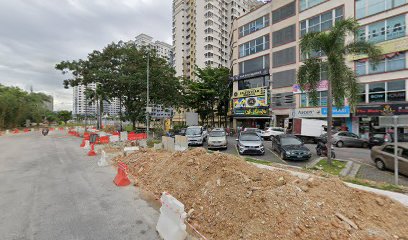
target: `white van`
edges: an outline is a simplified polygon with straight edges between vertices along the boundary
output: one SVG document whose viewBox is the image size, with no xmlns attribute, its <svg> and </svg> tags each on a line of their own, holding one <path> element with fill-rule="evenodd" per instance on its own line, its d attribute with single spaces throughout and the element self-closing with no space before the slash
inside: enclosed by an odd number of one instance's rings
<svg viewBox="0 0 408 240">
<path fill-rule="evenodd" d="M 207 136 L 207 133 L 202 126 L 191 126 L 186 129 L 185 137 L 186 136 L 188 141 L 188 145 L 203 145 L 206 140 Z"/>
</svg>

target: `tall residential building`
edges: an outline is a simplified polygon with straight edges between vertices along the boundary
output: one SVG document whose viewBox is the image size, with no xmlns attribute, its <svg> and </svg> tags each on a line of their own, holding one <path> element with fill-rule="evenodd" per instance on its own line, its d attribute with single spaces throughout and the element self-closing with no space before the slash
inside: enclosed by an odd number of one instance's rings
<svg viewBox="0 0 408 240">
<path fill-rule="evenodd" d="M 161 41 L 153 41 L 153 37 L 150 36 L 145 34 L 141 34 L 137 36 L 136 36 L 134 41 L 136 45 L 141 46 L 149 46 L 155 49 L 156 49 L 158 56 L 159 56 L 167 60 L 171 65 L 173 62 L 172 51 L 172 47 L 171 45 Z"/>
<path fill-rule="evenodd" d="M 310 98 L 308 92 L 302 92 L 297 83 L 296 74 L 303 61 L 300 51 L 299 43 L 304 34 L 311 32 L 329 31 L 338 20 L 355 17 L 362 27 L 357 35 L 358 39 L 375 43 L 382 49 L 383 57 L 379 64 L 375 65 L 364 56 L 349 56 L 347 64 L 356 71 L 361 88 L 359 103 L 355 109 L 351 109 L 346 100 L 342 109 L 333 108 L 333 126 L 338 127 L 346 127 L 352 132 L 366 138 L 377 132 L 385 132 L 379 125 L 379 117 L 386 115 L 408 115 L 408 62 L 406 57 L 408 50 L 408 34 L 406 29 L 408 0 L 291 0 L 274 0 L 234 21 L 231 38 L 232 54 L 231 61 L 233 78 L 232 114 L 234 127 L 243 125 L 263 128 L 267 125 L 284 127 L 290 119 L 299 118 L 327 119 L 327 72 L 321 71 L 318 89 L 318 104 L 313 103 Z M 316 51 L 317 56 L 325 57 L 322 53 Z"/>
<path fill-rule="evenodd" d="M 178 76 L 185 76 L 190 78 L 194 78 L 195 65 L 201 68 L 206 66 L 221 67 L 230 67 L 230 44 L 229 35 L 232 23 L 234 19 L 245 14 L 255 7 L 263 4 L 256 0 L 209 0 L 205 1 L 199 0 L 173 0 L 173 44 L 174 64 Z"/>
<path fill-rule="evenodd" d="M 87 86 L 89 87 L 83 86 L 77 86 L 73 88 L 73 115 L 92 115 L 96 116 L 97 112 L 96 104 L 93 103 L 90 105 L 86 103 L 85 91 L 87 88 L 92 89 L 94 90 L 96 85 L 95 84 L 91 84 Z M 115 116 L 119 115 L 120 109 L 120 104 L 118 99 L 113 99 L 113 100 L 108 103 L 109 102 L 103 102 L 103 115 Z M 124 109 L 122 109 L 123 113 Z"/>
<path fill-rule="evenodd" d="M 81 85 L 73 88 L 73 115 L 96 115 L 96 105 L 94 104 L 88 105 L 86 99 L 85 94 L 86 86 Z M 88 84 L 88 88 L 95 89 L 96 84 L 90 84 L 89 86 Z"/>
</svg>

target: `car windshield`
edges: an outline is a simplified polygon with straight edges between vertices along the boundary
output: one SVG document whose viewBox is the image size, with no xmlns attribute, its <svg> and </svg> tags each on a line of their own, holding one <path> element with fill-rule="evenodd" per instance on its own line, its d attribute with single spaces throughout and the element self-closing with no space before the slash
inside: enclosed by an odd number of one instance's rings
<svg viewBox="0 0 408 240">
<path fill-rule="evenodd" d="M 273 131 L 284 132 L 284 129 L 280 128 L 272 128 L 271 130 Z"/>
<path fill-rule="evenodd" d="M 281 138 L 281 144 L 282 146 L 291 145 L 301 145 L 302 143 L 299 139 L 291 137 L 284 137 L 286 138 Z"/>
<path fill-rule="evenodd" d="M 240 140 L 243 141 L 260 141 L 260 137 L 259 139 L 258 135 L 252 134 L 243 134 L 240 136 Z"/>
<path fill-rule="evenodd" d="M 224 137 L 226 135 L 225 132 L 221 131 L 214 131 L 210 132 L 209 136 L 212 137 Z"/>
<path fill-rule="evenodd" d="M 186 131 L 186 135 L 201 135 L 201 129 L 199 128 L 188 128 Z"/>
</svg>

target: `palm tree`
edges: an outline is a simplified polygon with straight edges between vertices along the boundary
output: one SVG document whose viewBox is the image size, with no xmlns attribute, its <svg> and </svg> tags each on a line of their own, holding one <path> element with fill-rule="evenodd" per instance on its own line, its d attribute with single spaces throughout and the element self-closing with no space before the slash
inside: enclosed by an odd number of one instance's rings
<svg viewBox="0 0 408 240">
<path fill-rule="evenodd" d="M 356 75 L 352 69 L 346 64 L 347 57 L 351 55 L 358 55 L 362 54 L 366 55 L 375 62 L 378 62 L 381 51 L 371 43 L 354 38 L 360 26 L 355 19 L 345 19 L 337 22 L 330 31 L 308 33 L 300 40 L 300 49 L 305 63 L 298 69 L 297 80 L 302 90 L 309 91 L 309 95 L 312 101 L 313 105 L 317 105 L 318 96 L 317 87 L 320 81 L 321 70 L 327 71 L 328 81 L 327 108 L 327 137 L 328 163 L 332 164 L 331 154 L 332 132 L 332 117 L 333 101 L 336 107 L 341 108 L 344 106 L 344 99 L 348 99 L 351 107 L 356 105 L 359 90 Z"/>
</svg>

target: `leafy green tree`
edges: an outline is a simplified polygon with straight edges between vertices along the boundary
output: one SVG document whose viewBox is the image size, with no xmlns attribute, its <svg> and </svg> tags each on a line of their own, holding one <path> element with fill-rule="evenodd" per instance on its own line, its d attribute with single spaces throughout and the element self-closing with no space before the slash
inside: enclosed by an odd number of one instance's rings
<svg viewBox="0 0 408 240">
<path fill-rule="evenodd" d="M 336 107 L 341 108 L 344 106 L 344 99 L 348 99 L 351 106 L 355 106 L 358 98 L 358 86 L 356 74 L 346 63 L 347 56 L 359 54 L 366 54 L 371 59 L 378 62 L 378 57 L 381 53 L 379 49 L 369 42 L 361 41 L 356 38 L 348 41 L 348 37 L 351 37 L 356 34 L 360 26 L 355 19 L 348 19 L 337 22 L 330 31 L 308 33 L 301 39 L 300 46 L 303 58 L 305 58 L 304 63 L 299 69 L 297 78 L 302 90 L 308 91 L 313 103 L 317 106 L 317 87 L 319 83 L 321 70 L 327 71 L 328 75 L 328 91 L 327 106 L 328 110 L 327 123 L 327 133 L 328 161 L 331 165 L 332 125 L 332 117 L 333 101 Z M 316 52 L 321 52 L 324 57 L 312 57 Z"/>
<path fill-rule="evenodd" d="M 219 68 L 207 67 L 202 69 L 197 67 L 196 73 L 197 79 L 195 80 L 187 80 L 187 88 L 185 92 L 187 106 L 195 109 L 200 116 L 200 119 L 204 122 L 211 118 L 212 125 L 214 126 L 215 118 L 216 114 L 226 117 L 228 111 L 229 91 L 229 68 Z"/>
<path fill-rule="evenodd" d="M 58 111 L 57 114 L 57 118 L 61 121 L 63 121 L 66 125 L 67 121 L 68 121 L 72 119 L 72 113 L 71 111 L 61 110 L 63 111 Z"/>
<path fill-rule="evenodd" d="M 87 59 L 75 61 L 64 61 L 56 65 L 56 69 L 61 70 L 63 74 L 71 73 L 70 77 L 64 81 L 65 88 L 81 85 L 87 86 L 92 83 L 96 83 L 97 87 L 94 98 L 99 100 L 103 99 L 109 101 L 117 98 L 126 110 L 122 119 L 126 119 L 132 121 L 134 128 L 137 121 L 138 122 L 144 121 L 145 115 L 145 109 L 147 101 L 147 66 L 148 58 L 150 64 L 149 68 L 150 76 L 149 86 L 150 92 L 150 102 L 154 104 L 160 104 L 166 106 L 176 106 L 180 104 L 182 94 L 180 91 L 181 87 L 180 82 L 175 76 L 175 71 L 168 63 L 165 59 L 158 57 L 154 49 L 137 46 L 131 42 L 121 42 L 115 43 L 111 43 L 101 51 L 94 51 L 88 55 Z M 98 101 L 101 105 L 103 101 Z"/>
</svg>

